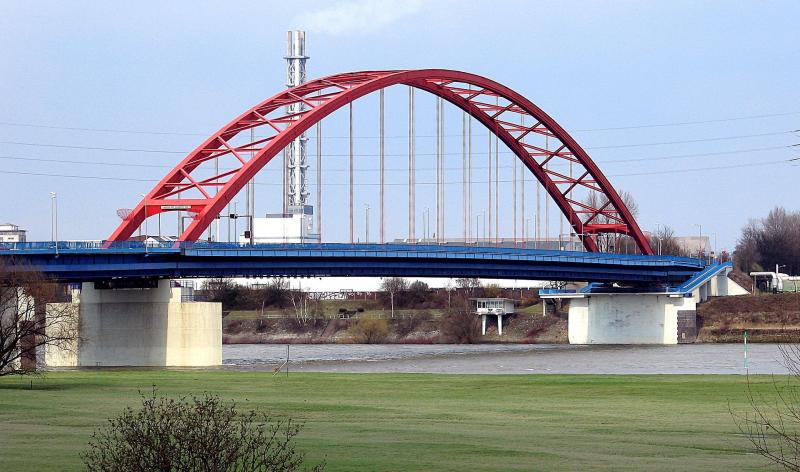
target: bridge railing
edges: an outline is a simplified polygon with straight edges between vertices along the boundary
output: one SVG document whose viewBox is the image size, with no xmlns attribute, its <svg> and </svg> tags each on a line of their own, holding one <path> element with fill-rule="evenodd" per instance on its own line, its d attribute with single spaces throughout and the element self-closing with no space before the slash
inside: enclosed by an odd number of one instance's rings
<svg viewBox="0 0 800 472">
<path fill-rule="evenodd" d="M 235 255 L 256 255 L 251 251 L 261 251 L 272 252 L 285 250 L 291 252 L 300 250 L 329 252 L 371 255 L 378 252 L 404 253 L 437 256 L 452 253 L 456 255 L 466 252 L 502 258 L 518 256 L 518 257 L 553 258 L 568 262 L 585 262 L 592 260 L 599 263 L 628 264 L 682 264 L 701 268 L 707 265 L 699 259 L 671 256 L 653 256 L 606 253 L 594 253 L 583 251 L 570 251 L 516 247 L 504 245 L 493 246 L 479 245 L 434 244 L 430 243 L 418 244 L 402 242 L 380 243 L 269 243 L 257 244 L 226 242 L 215 242 L 131 241 L 107 243 L 106 241 L 94 240 L 92 241 L 47 241 L 16 243 L 0 243 L 0 255 L 7 251 L 19 253 L 39 253 L 119 251 L 137 253 L 147 252 L 170 253 L 192 250 L 199 251 L 236 251 Z"/>
</svg>

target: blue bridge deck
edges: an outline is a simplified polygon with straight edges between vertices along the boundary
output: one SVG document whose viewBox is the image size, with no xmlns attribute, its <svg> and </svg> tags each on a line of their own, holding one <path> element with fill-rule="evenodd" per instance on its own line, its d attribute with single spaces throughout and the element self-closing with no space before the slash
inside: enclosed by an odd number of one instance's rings
<svg viewBox="0 0 800 472">
<path fill-rule="evenodd" d="M 139 242 L 116 243 L 104 249 L 101 242 L 41 242 L 0 244 L 0 261 L 38 270 L 51 279 L 66 282 L 102 280 L 116 278 L 254 277 L 287 276 L 317 277 L 336 276 L 468 277 L 543 280 L 618 282 L 649 284 L 680 284 L 705 268 L 704 260 L 670 256 L 651 256 L 460 245 L 360 244 L 280 244 L 244 245 L 228 243 L 187 243 L 179 245 L 144 245 Z"/>
</svg>

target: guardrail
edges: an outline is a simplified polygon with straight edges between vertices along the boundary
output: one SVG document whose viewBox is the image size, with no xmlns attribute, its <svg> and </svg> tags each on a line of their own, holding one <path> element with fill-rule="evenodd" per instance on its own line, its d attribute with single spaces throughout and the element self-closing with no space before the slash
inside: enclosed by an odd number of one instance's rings
<svg viewBox="0 0 800 472">
<path fill-rule="evenodd" d="M 488 254 L 527 254 L 545 256 L 574 257 L 584 261 L 589 258 L 624 261 L 637 261 L 679 263 L 697 266 L 699 262 L 706 263 L 700 259 L 674 256 L 649 256 L 637 254 L 593 253 L 585 251 L 569 251 L 515 247 L 504 245 L 447 244 L 413 243 L 399 243 L 395 242 L 382 244 L 372 243 L 270 243 L 256 244 L 225 242 L 176 242 L 134 241 L 112 242 L 93 240 L 91 241 L 47 241 L 16 243 L 0 243 L 0 255 L 5 251 L 23 252 L 27 251 L 48 252 L 87 251 L 119 251 L 144 252 L 148 251 L 169 252 L 186 250 L 334 250 L 356 252 L 382 251 L 411 252 L 429 251 L 442 253 L 467 251 Z"/>
</svg>

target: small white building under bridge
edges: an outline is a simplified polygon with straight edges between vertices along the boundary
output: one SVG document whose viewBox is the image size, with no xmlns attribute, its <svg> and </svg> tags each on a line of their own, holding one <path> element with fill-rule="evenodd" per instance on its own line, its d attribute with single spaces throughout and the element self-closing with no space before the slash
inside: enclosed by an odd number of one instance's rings
<svg viewBox="0 0 800 472">
<path fill-rule="evenodd" d="M 502 327 L 503 317 L 515 313 L 515 303 L 514 299 L 506 298 L 474 298 L 476 305 L 476 314 L 481 316 L 482 323 L 482 335 L 486 335 L 487 316 L 497 316 L 497 321 L 498 335 L 502 335 Z"/>
</svg>

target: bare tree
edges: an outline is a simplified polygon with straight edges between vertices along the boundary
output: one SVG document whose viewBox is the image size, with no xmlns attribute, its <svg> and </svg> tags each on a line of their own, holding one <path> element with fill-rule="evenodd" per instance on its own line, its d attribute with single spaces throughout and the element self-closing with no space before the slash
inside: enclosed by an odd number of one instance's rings
<svg viewBox="0 0 800 472">
<path fill-rule="evenodd" d="M 390 294 L 391 313 L 391 317 L 394 318 L 394 303 L 395 295 L 399 293 L 404 292 L 408 290 L 408 283 L 406 279 L 399 277 L 392 277 L 388 278 L 385 278 L 381 285 L 381 289 Z"/>
<path fill-rule="evenodd" d="M 74 351 L 77 347 L 79 332 L 78 318 L 79 314 L 77 305 L 56 302 L 65 301 L 65 297 L 57 285 L 44 279 L 41 274 L 26 266 L 17 265 L 12 262 L 0 262 L 0 376 L 31 373 L 36 371 L 37 364 L 42 365 L 43 356 L 37 357 L 37 350 L 41 355 L 45 349 L 61 350 L 65 352 Z"/>
<path fill-rule="evenodd" d="M 613 252 L 626 253 L 639 251 L 633 239 L 626 235 L 611 233 L 601 233 L 594 236 L 600 252 Z M 613 206 L 609 203 L 609 199 L 605 194 L 594 191 L 590 191 L 586 196 L 584 200 L 584 204 L 592 208 L 613 210 Z M 639 210 L 638 204 L 630 193 L 621 189 L 618 194 L 634 219 L 638 216 Z M 610 217 L 601 213 L 596 216 L 592 219 L 592 223 L 599 224 L 608 224 L 618 222 Z"/>
<path fill-rule="evenodd" d="M 203 290 L 206 294 L 206 299 L 209 301 L 222 303 L 224 309 L 230 309 L 236 306 L 239 298 L 240 287 L 232 279 L 220 278 L 215 278 L 204 281 Z"/>
<path fill-rule="evenodd" d="M 780 348 L 784 364 L 791 374 L 784 381 L 773 378 L 771 385 L 773 395 L 768 399 L 762 394 L 755 391 L 755 386 L 748 375 L 747 384 L 747 396 L 750 410 L 743 413 L 734 411 L 729 405 L 730 411 L 739 430 L 749 441 L 754 451 L 773 463 L 791 471 L 800 471 L 800 391 L 798 381 L 800 377 L 800 348 L 796 345 L 784 345 Z"/>
<path fill-rule="evenodd" d="M 288 291 L 288 296 L 291 301 L 297 326 L 304 327 L 308 325 L 311 320 L 315 318 L 314 308 L 318 308 L 319 302 L 314 300 L 311 300 L 308 292 L 301 289 Z"/>
<path fill-rule="evenodd" d="M 650 241 L 651 246 L 656 253 L 665 255 L 684 256 L 688 256 L 687 252 L 681 244 L 679 243 L 674 231 L 670 226 L 662 226 L 655 232 L 651 234 Z"/>
<path fill-rule="evenodd" d="M 776 206 L 765 218 L 749 221 L 747 225 L 743 228 L 734 253 L 734 261 L 738 269 L 747 272 L 754 270 L 774 270 L 775 265 L 785 265 L 785 269 L 790 273 L 800 272 L 800 211 L 791 212 Z"/>
<path fill-rule="evenodd" d="M 225 404 L 215 395 L 206 394 L 201 397 L 170 399 L 157 395 L 155 388 L 151 396 L 142 395 L 142 407 L 137 410 L 127 407 L 120 416 L 110 419 L 107 426 L 92 435 L 88 448 L 81 456 L 89 472 L 136 471 L 227 471 L 273 471 L 288 472 L 301 470 L 305 456 L 295 448 L 294 439 L 302 427 L 291 420 L 275 420 L 268 415 L 254 410 L 240 415 L 234 403 Z M 322 471 L 325 465 L 320 464 L 310 470 Z"/>
<path fill-rule="evenodd" d="M 454 307 L 448 310 L 440 319 L 440 331 L 445 340 L 450 342 L 467 344 L 476 342 L 480 334 L 480 328 L 478 318 L 472 309 L 468 299 L 464 297 L 459 297 L 454 303 Z"/>
<path fill-rule="evenodd" d="M 260 290 L 261 296 L 262 311 L 265 306 L 276 306 L 280 308 L 283 308 L 285 301 L 289 298 L 290 286 L 288 279 L 275 277 Z"/>
<path fill-rule="evenodd" d="M 456 286 L 470 296 L 476 295 L 476 291 L 481 288 L 481 283 L 479 279 L 475 278 L 457 278 L 456 281 Z"/>
</svg>

